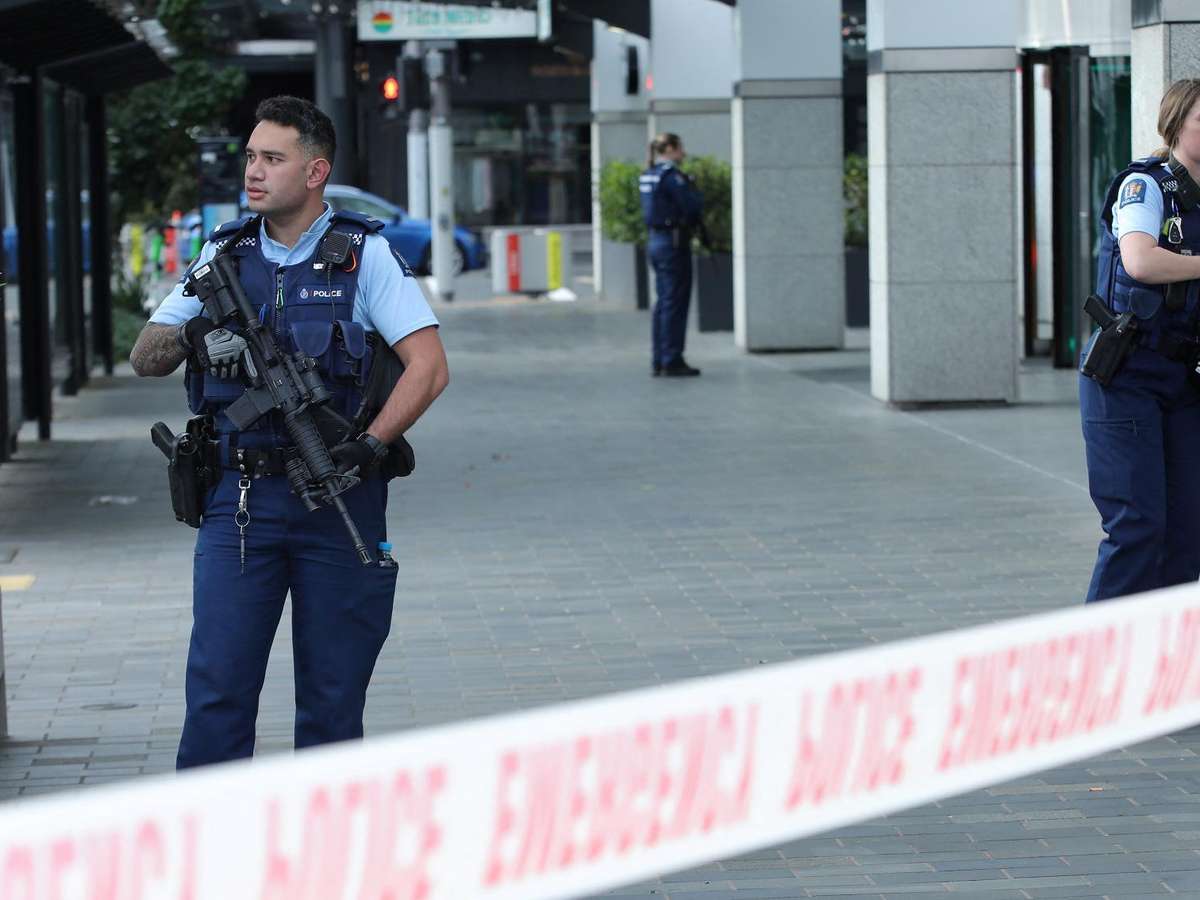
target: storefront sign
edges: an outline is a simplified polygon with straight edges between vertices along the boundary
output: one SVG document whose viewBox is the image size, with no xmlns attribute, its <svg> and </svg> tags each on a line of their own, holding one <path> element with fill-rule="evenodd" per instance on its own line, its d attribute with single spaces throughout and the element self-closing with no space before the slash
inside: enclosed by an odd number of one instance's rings
<svg viewBox="0 0 1200 900">
<path fill-rule="evenodd" d="M 538 13 L 532 10 L 391 0 L 372 0 L 358 4 L 358 37 L 360 41 L 513 38 L 536 38 L 539 33 Z"/>
</svg>

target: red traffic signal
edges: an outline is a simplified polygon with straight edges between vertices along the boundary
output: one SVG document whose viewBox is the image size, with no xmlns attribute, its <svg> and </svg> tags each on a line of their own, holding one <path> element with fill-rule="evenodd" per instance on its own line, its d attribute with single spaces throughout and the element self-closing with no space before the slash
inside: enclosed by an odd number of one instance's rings
<svg viewBox="0 0 1200 900">
<path fill-rule="evenodd" d="M 386 101 L 391 102 L 397 101 L 400 95 L 400 83 L 394 75 L 390 75 L 381 82 L 380 89 L 383 97 Z"/>
</svg>

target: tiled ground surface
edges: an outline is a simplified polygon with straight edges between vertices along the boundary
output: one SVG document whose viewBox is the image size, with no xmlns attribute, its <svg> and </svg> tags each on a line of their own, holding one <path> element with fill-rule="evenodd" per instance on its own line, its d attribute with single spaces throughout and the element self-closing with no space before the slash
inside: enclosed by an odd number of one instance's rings
<svg viewBox="0 0 1200 900">
<path fill-rule="evenodd" d="M 1099 529 L 1086 493 L 1072 375 L 1034 367 L 1022 374 L 1022 403 L 1008 407 L 896 412 L 868 398 L 865 351 L 746 357 L 726 335 L 692 336 L 688 357 L 706 371 L 700 380 L 650 379 L 647 315 L 585 299 L 574 305 L 484 299 L 478 287 L 440 313 L 452 368 L 452 386 L 412 434 L 419 471 L 393 493 L 389 520 L 402 568 L 393 629 L 370 694 L 366 727 L 375 734 L 841 649 L 1074 604 L 1086 586 Z M 0 466 L 0 577 L 34 575 L 32 586 L 4 592 L 3 609 L 11 737 L 0 749 L 0 796 L 70 789 L 170 769 L 182 715 L 182 674 L 189 623 L 191 531 L 170 519 L 161 459 L 146 437 L 157 417 L 176 424 L 184 417 L 179 379 L 140 380 L 123 371 L 58 404 L 52 443 L 25 442 L 17 459 Z M 917 897 L 965 892 L 976 898 L 1200 896 L 1200 766 L 1194 734 L 1184 733 L 1007 785 L 613 892 L 615 896 L 670 898 Z M 289 747 L 292 710 L 287 622 L 275 647 L 260 719 L 260 746 L 268 753 Z"/>
</svg>

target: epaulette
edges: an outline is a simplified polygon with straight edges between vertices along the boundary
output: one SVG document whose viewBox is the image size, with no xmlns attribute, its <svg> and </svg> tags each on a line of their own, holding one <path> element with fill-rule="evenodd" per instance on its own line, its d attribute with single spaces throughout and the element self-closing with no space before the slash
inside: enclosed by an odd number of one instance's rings
<svg viewBox="0 0 1200 900">
<path fill-rule="evenodd" d="M 252 246 L 257 244 L 258 238 L 258 228 L 248 228 L 252 223 L 257 221 L 257 216 L 249 215 L 223 224 L 214 229 L 209 236 L 208 240 L 213 243 L 217 251 L 223 250 L 230 239 L 240 234 L 235 246 Z"/>
<path fill-rule="evenodd" d="M 383 229 L 386 223 L 376 217 L 347 210 L 341 210 L 334 212 L 330 224 L 346 223 L 354 225 L 369 233 L 375 233 Z"/>
</svg>

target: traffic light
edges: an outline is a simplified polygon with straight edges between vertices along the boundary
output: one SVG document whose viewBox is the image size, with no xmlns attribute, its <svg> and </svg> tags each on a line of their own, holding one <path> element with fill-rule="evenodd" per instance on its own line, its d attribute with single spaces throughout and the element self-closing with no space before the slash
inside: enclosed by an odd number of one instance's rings
<svg viewBox="0 0 1200 900">
<path fill-rule="evenodd" d="M 393 75 L 389 75 L 380 83 L 380 88 L 383 99 L 389 103 L 394 103 L 400 98 L 400 81 Z"/>
<path fill-rule="evenodd" d="M 429 84 L 423 66 L 423 58 L 404 57 L 399 60 L 403 79 L 404 102 L 406 109 L 428 109 L 430 105 Z"/>
</svg>

